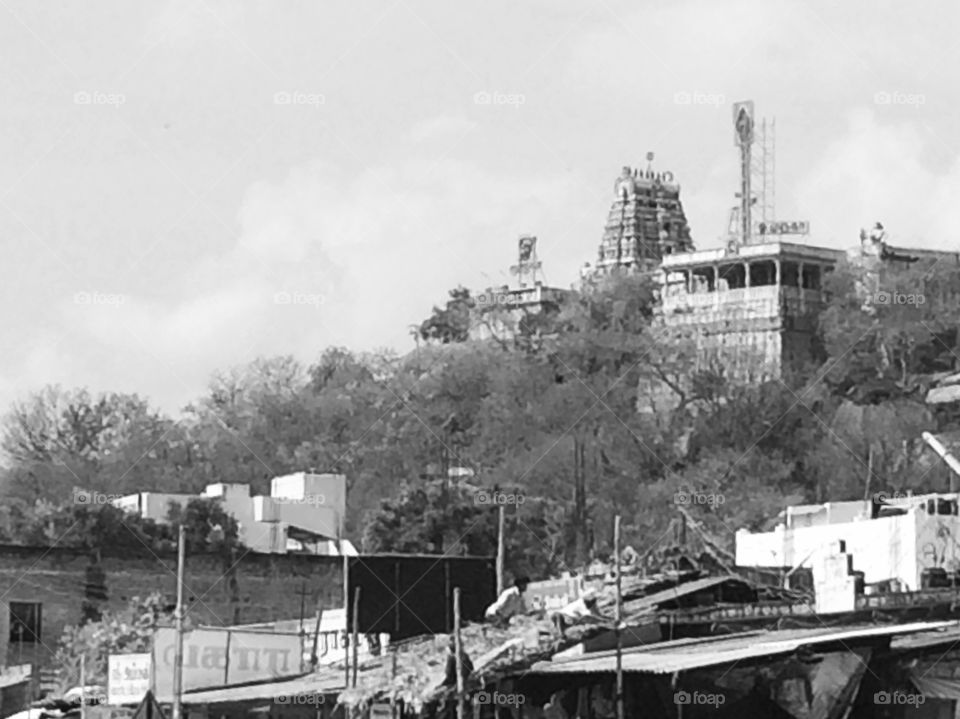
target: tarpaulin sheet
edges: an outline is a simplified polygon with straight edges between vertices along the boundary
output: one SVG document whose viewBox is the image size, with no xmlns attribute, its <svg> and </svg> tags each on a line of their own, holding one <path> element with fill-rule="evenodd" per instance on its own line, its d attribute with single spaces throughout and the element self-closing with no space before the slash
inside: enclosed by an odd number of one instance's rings
<svg viewBox="0 0 960 719">
<path fill-rule="evenodd" d="M 924 675 L 923 671 L 915 670 L 911 672 L 910 679 L 913 684 L 924 697 L 951 700 L 960 700 L 960 679 L 953 679 L 933 677 Z"/>
</svg>

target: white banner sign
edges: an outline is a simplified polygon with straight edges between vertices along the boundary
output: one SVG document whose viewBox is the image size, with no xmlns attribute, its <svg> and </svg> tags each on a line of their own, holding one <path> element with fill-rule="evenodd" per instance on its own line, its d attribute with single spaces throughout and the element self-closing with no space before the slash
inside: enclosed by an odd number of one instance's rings
<svg viewBox="0 0 960 719">
<path fill-rule="evenodd" d="M 108 704 L 116 706 L 128 704 L 138 704 L 150 688 L 151 672 L 151 653 L 141 653 L 140 654 L 108 655 Z"/>
<path fill-rule="evenodd" d="M 533 582 L 528 585 L 524 595 L 527 606 L 532 609 L 543 610 L 552 610 L 562 608 L 579 597 L 579 583 L 577 579 L 558 579 Z"/>
<path fill-rule="evenodd" d="M 183 690 L 187 691 L 289 676 L 300 673 L 301 668 L 302 643 L 299 634 L 283 634 L 264 632 L 201 629 L 185 633 L 183 653 Z M 155 693 L 159 702 L 169 701 L 172 696 L 176 633 L 173 628 L 161 628 L 155 631 L 153 648 Z"/>
</svg>

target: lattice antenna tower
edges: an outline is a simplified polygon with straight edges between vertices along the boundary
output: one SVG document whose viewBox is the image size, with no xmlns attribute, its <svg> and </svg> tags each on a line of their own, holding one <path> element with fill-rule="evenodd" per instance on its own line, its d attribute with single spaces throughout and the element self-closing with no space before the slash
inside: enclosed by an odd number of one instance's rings
<svg viewBox="0 0 960 719">
<path fill-rule="evenodd" d="M 760 235 L 759 226 L 762 222 L 768 226 L 776 220 L 775 175 L 775 118 L 771 120 L 764 118 L 757 129 L 754 148 L 751 158 L 752 189 L 755 200 L 753 207 L 752 218 L 754 236 Z"/>
</svg>

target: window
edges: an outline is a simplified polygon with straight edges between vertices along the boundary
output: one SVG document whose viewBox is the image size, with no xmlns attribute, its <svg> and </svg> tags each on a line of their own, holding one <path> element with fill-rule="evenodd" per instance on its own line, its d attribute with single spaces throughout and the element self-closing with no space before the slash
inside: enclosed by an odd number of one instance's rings
<svg viewBox="0 0 960 719">
<path fill-rule="evenodd" d="M 9 624 L 10 630 L 9 643 L 37 643 L 41 641 L 41 603 L 25 602 L 9 602 Z"/>
</svg>

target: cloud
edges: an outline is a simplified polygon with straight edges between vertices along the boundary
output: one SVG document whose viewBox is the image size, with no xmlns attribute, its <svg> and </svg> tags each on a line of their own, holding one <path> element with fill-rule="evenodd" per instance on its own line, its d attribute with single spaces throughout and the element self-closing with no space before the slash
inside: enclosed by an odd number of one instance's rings
<svg viewBox="0 0 960 719">
<path fill-rule="evenodd" d="M 395 168 L 378 166 L 350 177 L 327 163 L 309 163 L 290 172 L 280 183 L 258 182 L 248 189 L 238 213 L 240 232 L 231 249 L 206 256 L 182 279 L 175 303 L 131 294 L 120 303 L 63 304 L 64 321 L 79 330 L 99 354 L 84 357 L 88 365 L 113 355 L 125 357 L 113 386 L 134 387 L 154 397 L 174 397 L 180 402 L 200 394 L 211 372 L 264 355 L 293 353 L 309 363 L 328 345 L 341 344 L 357 349 L 410 345 L 408 326 L 420 322 L 454 285 L 487 286 L 481 269 L 507 265 L 513 237 L 528 229 L 554 225 L 556 210 L 574 201 L 577 185 L 573 178 L 544 175 L 507 176 L 460 162 L 412 160 Z"/>
<path fill-rule="evenodd" d="M 893 243 L 949 249 L 960 214 L 952 200 L 960 194 L 960 160 L 953 152 L 953 161 L 939 171 L 923 161 L 933 152 L 944 152 L 943 143 L 918 120 L 891 117 L 887 110 L 859 109 L 847 114 L 845 130 L 825 147 L 822 155 L 798 182 L 796 194 L 798 205 L 807 209 L 812 220 L 812 230 L 817 242 L 840 248 L 854 247 L 858 242 L 859 229 L 880 221 L 887 228 Z"/>
<path fill-rule="evenodd" d="M 456 116 L 442 115 L 419 122 L 411 130 L 410 137 L 413 142 L 420 143 L 438 139 L 445 139 L 449 138 L 460 139 L 478 127 L 477 123 L 462 117 Z"/>
</svg>

